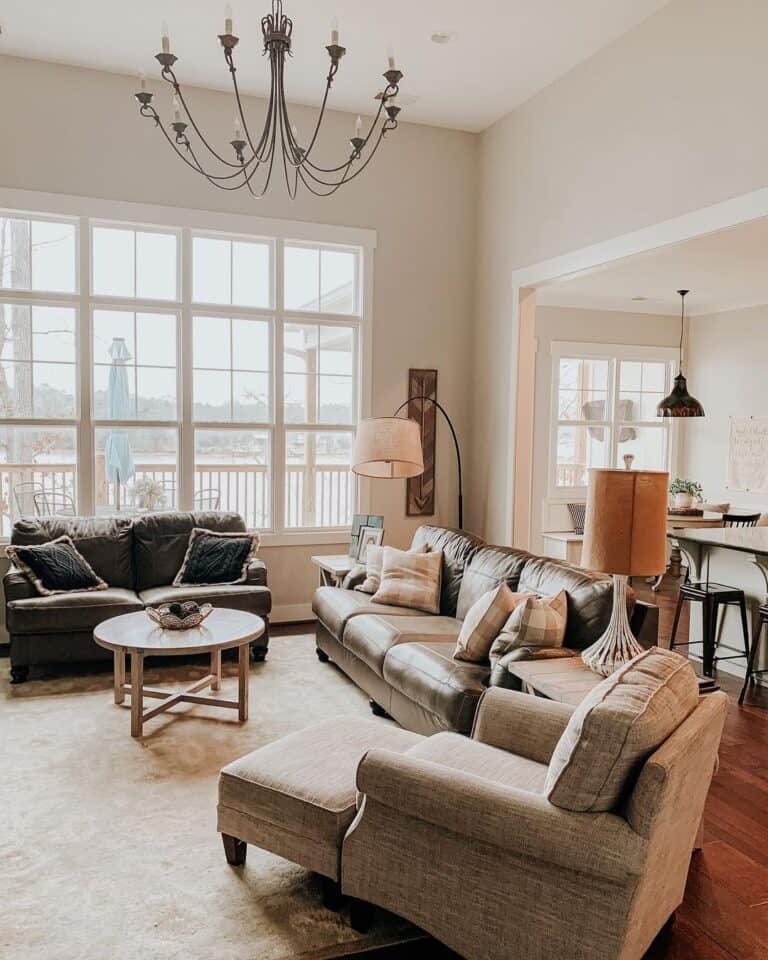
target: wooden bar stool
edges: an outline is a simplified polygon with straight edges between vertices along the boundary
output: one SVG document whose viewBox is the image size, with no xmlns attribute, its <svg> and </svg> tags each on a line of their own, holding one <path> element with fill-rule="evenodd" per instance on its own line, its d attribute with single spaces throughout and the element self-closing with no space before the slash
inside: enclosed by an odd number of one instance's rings
<svg viewBox="0 0 768 960">
<path fill-rule="evenodd" d="M 768 672 L 768 668 L 756 670 L 754 666 L 760 644 L 763 627 L 768 624 L 768 600 L 759 607 L 759 619 L 760 625 L 757 634 L 753 639 L 751 650 L 743 686 L 739 696 L 738 703 L 742 704 L 747 690 L 751 682 L 756 682 L 758 676 Z"/>
<path fill-rule="evenodd" d="M 707 563 L 707 578 L 696 582 L 688 581 L 680 586 L 670 643 L 671 648 L 702 645 L 703 674 L 711 678 L 717 661 L 745 658 L 750 663 L 750 647 L 745 594 L 742 589 L 709 581 L 709 567 Z M 717 657 L 719 639 L 725 608 L 732 605 L 738 605 L 740 613 L 744 646 L 744 653 L 736 652 L 730 656 Z M 676 638 L 683 603 L 702 603 L 702 640 L 677 643 Z M 756 527 L 761 515 L 757 514 L 723 514 L 723 527 Z"/>
</svg>

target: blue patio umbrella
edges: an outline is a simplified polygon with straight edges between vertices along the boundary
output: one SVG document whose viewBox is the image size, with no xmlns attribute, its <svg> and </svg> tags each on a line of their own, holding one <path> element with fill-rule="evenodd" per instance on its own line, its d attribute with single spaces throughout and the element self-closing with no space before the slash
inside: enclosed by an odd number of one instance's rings
<svg viewBox="0 0 768 960">
<path fill-rule="evenodd" d="M 109 372 L 108 389 L 108 414 L 111 419 L 126 420 L 132 412 L 126 363 L 132 358 L 122 337 L 114 337 L 109 351 L 112 362 Z M 105 444 L 105 469 L 107 482 L 116 484 L 115 499 L 116 510 L 120 510 L 120 488 L 133 477 L 135 472 L 134 461 L 128 433 L 124 429 L 116 428 L 110 431 Z"/>
</svg>

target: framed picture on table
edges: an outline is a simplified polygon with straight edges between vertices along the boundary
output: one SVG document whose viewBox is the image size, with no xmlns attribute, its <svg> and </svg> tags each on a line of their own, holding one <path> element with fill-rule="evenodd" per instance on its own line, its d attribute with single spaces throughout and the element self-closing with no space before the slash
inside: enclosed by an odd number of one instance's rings
<svg viewBox="0 0 768 960">
<path fill-rule="evenodd" d="M 359 553 L 359 541 L 361 530 L 365 527 L 383 528 L 383 515 L 373 515 L 355 514 L 352 521 L 350 545 L 348 551 L 348 555 L 356 560 Z"/>
<path fill-rule="evenodd" d="M 362 564 L 366 563 L 366 556 L 368 549 L 371 545 L 380 546 L 383 541 L 384 531 L 383 527 L 363 526 L 360 531 L 358 542 L 357 562 Z"/>
</svg>

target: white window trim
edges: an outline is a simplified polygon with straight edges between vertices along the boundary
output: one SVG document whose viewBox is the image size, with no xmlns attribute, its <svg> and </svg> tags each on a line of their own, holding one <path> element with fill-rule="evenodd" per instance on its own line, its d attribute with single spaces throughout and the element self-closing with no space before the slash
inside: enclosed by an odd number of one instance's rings
<svg viewBox="0 0 768 960">
<path fill-rule="evenodd" d="M 331 248 L 335 245 L 360 247 L 363 277 L 358 289 L 360 313 L 355 315 L 320 314 L 300 311 L 282 311 L 300 322 L 354 323 L 359 329 L 357 357 L 359 419 L 371 416 L 374 253 L 377 241 L 376 230 L 130 202 L 97 199 L 0 187 L 0 206 L 6 215 L 32 219 L 50 219 L 77 223 L 79 241 L 76 252 L 77 292 L 64 294 L 43 291 L 5 290 L 0 293 L 3 300 L 75 306 L 78 322 L 77 352 L 79 368 L 78 382 L 81 416 L 78 422 L 61 420 L 61 426 L 77 426 L 77 463 L 94 463 L 94 421 L 92 407 L 91 311 L 95 305 L 136 310 L 145 307 L 180 315 L 177 342 L 177 376 L 191 377 L 192 369 L 192 234 L 300 242 Z M 143 300 L 91 294 L 91 227 L 108 224 L 153 232 L 172 231 L 179 235 L 177 266 L 182 279 L 177 282 L 178 300 Z M 179 506 L 191 501 L 194 443 L 185 441 L 184 431 L 205 425 L 192 424 L 191 390 L 180 393 L 179 422 L 172 425 L 179 432 L 178 465 L 180 471 Z M 350 527 L 277 529 L 261 533 L 264 546 L 330 544 L 346 542 Z M 229 316 L 244 315 L 274 317 L 278 296 L 282 297 L 282 277 L 279 266 L 273 278 L 272 309 L 195 304 L 195 311 L 207 310 Z M 83 511 L 92 512 L 95 498 L 93 466 L 87 470 L 77 469 L 78 504 Z M 283 454 L 280 442 L 272 444 L 272 525 L 282 514 L 282 485 L 277 483 L 275 465 Z M 371 512 L 371 481 L 358 477 L 357 512 Z M 277 398 L 283 394 L 276 376 L 274 383 L 273 438 L 278 436 Z M 273 324 L 273 356 L 282 346 L 278 332 L 280 324 Z M 165 422 L 132 420 L 131 425 L 164 428 Z M 349 427 L 312 424 L 313 429 L 354 430 L 354 423 Z"/>
<path fill-rule="evenodd" d="M 591 359 L 605 359 L 611 361 L 653 361 L 666 363 L 668 368 L 667 381 L 670 388 L 675 366 L 678 359 L 678 350 L 673 347 L 626 344 L 611 344 L 571 341 L 553 341 L 551 344 L 549 434 L 547 477 L 547 499 L 553 502 L 564 502 L 586 498 L 587 486 L 562 487 L 556 486 L 558 409 L 559 375 L 559 360 L 564 357 Z M 674 471 L 678 458 L 679 437 L 676 423 L 671 421 L 666 424 L 668 431 L 667 464 L 671 475 Z M 613 424 L 616 420 L 616 408 L 618 401 L 615 381 L 609 384 L 609 398 L 614 405 Z M 633 425 L 661 428 L 663 422 L 660 418 L 649 421 L 632 421 Z M 605 421 L 602 425 L 613 432 L 612 421 Z M 612 442 L 611 459 L 615 442 Z"/>
</svg>

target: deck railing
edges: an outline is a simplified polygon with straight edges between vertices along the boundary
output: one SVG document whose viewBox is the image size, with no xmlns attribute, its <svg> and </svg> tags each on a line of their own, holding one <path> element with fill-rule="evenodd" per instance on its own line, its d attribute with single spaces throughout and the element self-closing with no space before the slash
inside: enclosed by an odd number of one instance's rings
<svg viewBox="0 0 768 960">
<path fill-rule="evenodd" d="M 343 526 L 350 523 L 354 504 L 354 478 L 346 465 L 319 465 L 312 468 L 302 465 L 288 465 L 285 477 L 285 494 L 286 528 Z M 270 511 L 270 474 L 267 465 L 249 464 L 211 464 L 200 465 L 195 472 L 195 508 L 233 511 L 241 514 L 250 529 L 263 529 L 272 526 Z M 9 537 L 13 523 L 21 516 L 36 514 L 33 493 L 37 489 L 49 495 L 66 494 L 76 503 L 75 465 L 70 463 L 0 464 L 0 536 Z M 178 504 L 177 472 L 173 465 L 136 462 L 133 482 L 120 491 L 120 510 L 129 513 L 149 509 L 146 502 L 137 502 L 132 493 L 133 483 L 145 479 L 156 481 L 162 492 L 160 499 L 152 505 L 157 509 L 174 509 Z M 117 511 L 116 485 L 104 483 L 97 470 L 97 513 Z"/>
</svg>

